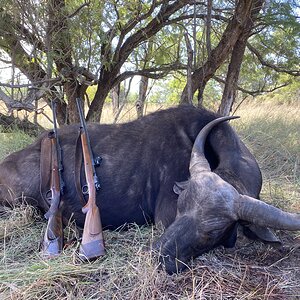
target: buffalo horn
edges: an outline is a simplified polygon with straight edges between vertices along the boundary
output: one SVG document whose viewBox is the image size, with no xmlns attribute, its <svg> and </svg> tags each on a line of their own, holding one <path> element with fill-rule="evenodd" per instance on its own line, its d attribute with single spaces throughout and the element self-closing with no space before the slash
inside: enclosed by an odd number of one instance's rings
<svg viewBox="0 0 300 300">
<path fill-rule="evenodd" d="M 238 215 L 239 219 L 244 220 L 263 227 L 270 227 L 274 229 L 289 230 L 293 231 L 296 230 L 300 230 L 300 215 L 298 214 L 285 212 L 280 209 L 268 204 L 264 202 L 245 195 L 241 195 L 238 202 Z"/>
<path fill-rule="evenodd" d="M 193 175 L 191 174 L 197 174 L 198 172 L 207 171 L 211 171 L 209 164 L 207 160 L 204 155 L 204 147 L 206 138 L 209 133 L 213 127 L 222 122 L 233 119 L 240 118 L 237 116 L 224 116 L 226 117 L 221 117 L 214 120 L 209 123 L 204 127 L 202 129 L 197 136 L 192 149 L 190 164 L 189 168 L 191 176 Z"/>
</svg>

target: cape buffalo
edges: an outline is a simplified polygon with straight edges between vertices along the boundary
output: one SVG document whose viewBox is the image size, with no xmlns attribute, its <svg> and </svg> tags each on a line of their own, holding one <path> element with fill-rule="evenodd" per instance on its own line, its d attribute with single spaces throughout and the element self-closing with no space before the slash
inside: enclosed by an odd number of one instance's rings
<svg viewBox="0 0 300 300">
<path fill-rule="evenodd" d="M 261 174 L 255 159 L 231 127 L 225 123 L 217 125 L 208 136 L 205 146 L 197 146 L 204 143 L 203 133 L 197 138 L 199 131 L 207 124 L 219 116 L 204 109 L 197 109 L 190 106 L 183 106 L 157 112 L 134 121 L 119 125 L 109 125 L 89 124 L 88 128 L 93 152 L 102 157 L 101 165 L 97 169 L 97 174 L 103 187 L 97 195 L 97 203 L 100 208 L 103 227 L 113 229 L 127 223 L 147 224 L 161 222 L 167 230 L 156 244 L 165 260 L 166 271 L 170 273 L 183 269 L 188 260 L 219 245 L 229 247 L 235 244 L 238 224 L 242 224 L 245 233 L 248 237 L 257 238 L 270 242 L 279 242 L 268 227 L 294 230 L 300 228 L 296 215 L 285 213 L 258 200 L 262 182 Z M 0 165 L 0 205 L 14 205 L 23 194 L 26 198 L 27 202 L 39 208 L 45 213 L 50 205 L 42 199 L 40 191 L 40 163 L 41 141 L 49 133 L 44 133 L 36 142 L 24 149 L 8 156 Z M 74 178 L 76 173 L 75 156 L 79 125 L 64 126 L 58 132 L 62 149 L 64 170 L 63 175 L 65 186 L 64 200 L 65 204 L 64 216 L 69 219 L 72 214 L 78 226 L 83 226 L 85 215 L 81 212 L 82 203 L 76 189 Z M 209 130 L 205 130 L 205 137 Z"/>
</svg>

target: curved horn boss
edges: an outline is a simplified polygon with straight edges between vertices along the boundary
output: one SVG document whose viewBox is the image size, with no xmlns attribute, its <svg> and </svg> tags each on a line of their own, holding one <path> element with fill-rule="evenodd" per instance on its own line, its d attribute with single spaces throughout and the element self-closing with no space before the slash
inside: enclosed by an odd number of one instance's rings
<svg viewBox="0 0 300 300">
<path fill-rule="evenodd" d="M 201 169 L 210 171 L 211 170 L 208 162 L 204 154 L 204 149 L 206 138 L 209 133 L 213 127 L 222 122 L 233 119 L 240 118 L 237 116 L 224 116 L 226 117 L 221 117 L 214 120 L 209 123 L 201 130 L 197 136 L 192 149 L 190 164 L 189 171 L 190 169 L 190 172 L 191 176 L 193 172 L 201 171 Z"/>
<path fill-rule="evenodd" d="M 204 147 L 206 138 L 212 128 L 220 123 L 238 117 L 222 117 L 214 120 L 206 125 L 199 133 L 194 143 L 191 155 L 190 166 L 190 179 L 183 184 L 177 184 L 177 189 L 173 189 L 179 193 L 177 208 L 177 214 L 174 222 L 166 230 L 156 244 L 156 248 L 160 248 L 160 258 L 164 265 L 168 273 L 174 273 L 185 269 L 190 258 L 198 256 L 206 252 L 219 245 L 230 246 L 234 245 L 236 237 L 236 225 L 239 220 L 244 220 L 257 225 L 269 227 L 277 229 L 296 230 L 300 230 L 300 216 L 296 214 L 288 213 L 265 203 L 264 202 L 245 195 L 240 195 L 236 189 L 230 184 L 225 181 L 219 176 L 211 171 L 209 164 L 204 154 Z M 179 192 L 178 187 L 182 187 Z"/>
</svg>

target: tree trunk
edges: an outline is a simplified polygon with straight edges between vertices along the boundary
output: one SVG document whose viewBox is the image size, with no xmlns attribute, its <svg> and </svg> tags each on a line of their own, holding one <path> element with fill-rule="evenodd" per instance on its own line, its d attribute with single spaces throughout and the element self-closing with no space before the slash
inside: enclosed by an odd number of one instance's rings
<svg viewBox="0 0 300 300">
<path fill-rule="evenodd" d="M 120 84 L 117 85 L 111 89 L 110 96 L 111 94 L 112 102 L 113 113 L 114 117 L 115 117 L 119 110 L 120 104 Z"/>
<path fill-rule="evenodd" d="M 197 96 L 198 101 L 198 105 L 199 109 L 201 107 L 203 107 L 203 97 L 205 86 L 205 85 L 201 85 L 198 89 L 198 98 Z M 204 82 L 202 83 L 204 84 Z"/>
<path fill-rule="evenodd" d="M 79 85 L 76 76 L 76 72 L 74 72 L 74 67 L 72 61 L 72 46 L 67 15 L 66 14 L 66 5 L 64 0 L 52 0 L 48 2 L 49 12 L 49 16 L 53 18 L 49 21 L 51 28 L 50 32 L 52 45 L 51 46 L 53 53 L 53 59 L 56 65 L 58 72 L 64 76 L 66 80 L 63 84 L 64 90 L 67 100 L 67 110 L 68 114 L 65 114 L 65 123 L 77 123 L 80 121 L 79 114 L 77 110 L 76 99 L 77 95 L 83 98 L 87 86 Z M 61 102 L 57 104 L 62 107 L 59 109 L 62 110 L 64 101 L 62 98 Z M 59 122 L 62 121 L 58 119 Z"/>
<path fill-rule="evenodd" d="M 226 81 L 221 102 L 218 112 L 219 113 L 224 116 L 229 115 L 236 96 L 236 91 L 240 70 L 246 46 L 248 35 L 247 38 L 240 38 L 235 45 L 232 54 L 227 74 Z"/>
<path fill-rule="evenodd" d="M 246 47 L 247 41 L 251 33 L 251 31 L 254 25 L 255 19 L 263 3 L 264 2 L 260 0 L 254 2 L 253 8 L 250 15 L 243 32 L 240 36 L 235 45 L 232 52 L 227 74 L 226 81 L 221 102 L 218 112 L 222 115 L 229 115 L 233 104 L 235 100 L 238 81 L 241 67 Z"/>
<path fill-rule="evenodd" d="M 187 62 L 187 94 L 188 104 L 193 105 L 193 100 L 192 85 L 192 81 L 193 55 L 193 51 L 188 35 L 187 31 L 184 35 L 186 44 L 188 61 Z"/>
<path fill-rule="evenodd" d="M 212 0 L 207 0 L 207 9 L 206 26 L 206 43 L 207 55 L 210 56 L 211 52 L 211 24 L 212 6 Z"/>
<path fill-rule="evenodd" d="M 136 106 L 137 116 L 139 118 L 143 117 L 144 111 L 144 107 L 146 99 L 147 91 L 149 82 L 149 78 L 145 77 L 146 76 L 141 76 L 141 78 L 139 86 L 139 96 L 135 106 Z M 149 61 L 153 53 L 153 47 L 154 43 L 152 37 L 148 42 L 145 51 L 144 57 L 143 59 L 145 68 L 149 66 Z"/>
<path fill-rule="evenodd" d="M 116 74 L 118 74 L 119 70 L 116 70 L 115 75 L 114 72 L 107 71 L 103 69 L 102 69 L 100 77 L 98 84 L 98 87 L 93 100 L 91 103 L 86 119 L 91 122 L 100 122 L 102 111 L 106 97 L 107 97 L 110 91 L 113 86 L 113 79 L 117 76 Z"/>
<path fill-rule="evenodd" d="M 143 76 L 141 76 L 141 79 L 139 85 L 139 96 L 137 101 L 135 105 L 136 106 L 137 116 L 139 118 L 141 118 L 143 116 L 144 108 L 148 86 L 149 79 L 147 77 Z"/>
<path fill-rule="evenodd" d="M 56 111 L 57 117 L 57 121 L 60 126 L 66 124 L 67 122 L 67 106 L 65 102 L 58 101 Z"/>
<path fill-rule="evenodd" d="M 64 89 L 66 96 L 68 100 L 68 114 L 66 120 L 65 120 L 67 124 L 78 123 L 80 122 L 80 119 L 79 114 L 77 108 L 76 99 L 79 95 L 83 100 L 84 93 L 81 92 L 81 88 L 77 84 L 76 80 L 69 80 L 68 82 L 64 83 Z"/>
</svg>

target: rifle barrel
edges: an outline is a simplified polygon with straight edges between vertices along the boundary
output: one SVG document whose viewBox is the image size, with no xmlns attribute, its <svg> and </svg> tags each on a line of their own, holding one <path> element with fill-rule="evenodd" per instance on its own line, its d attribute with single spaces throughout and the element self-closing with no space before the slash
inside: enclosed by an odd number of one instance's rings
<svg viewBox="0 0 300 300">
<path fill-rule="evenodd" d="M 63 169 L 62 158 L 62 149 L 60 145 L 59 137 L 58 133 L 57 124 L 56 111 L 57 103 L 51 99 L 51 105 L 53 117 L 53 128 L 54 136 L 56 140 L 56 152 L 58 164 L 59 173 L 60 185 L 60 189 L 62 196 L 64 192 L 64 190 L 65 185 L 62 174 L 64 167 Z"/>
<path fill-rule="evenodd" d="M 88 132 L 84 115 L 83 110 L 81 104 L 81 100 L 80 98 L 76 98 L 76 102 L 80 118 L 80 125 L 81 129 L 84 133 L 86 138 L 86 143 L 88 150 L 90 158 L 91 156 L 92 166 L 92 171 L 94 178 L 94 183 L 97 191 L 98 190 L 101 188 L 95 169 L 95 160 L 93 154 L 92 148 L 91 147 L 90 140 Z"/>
</svg>

